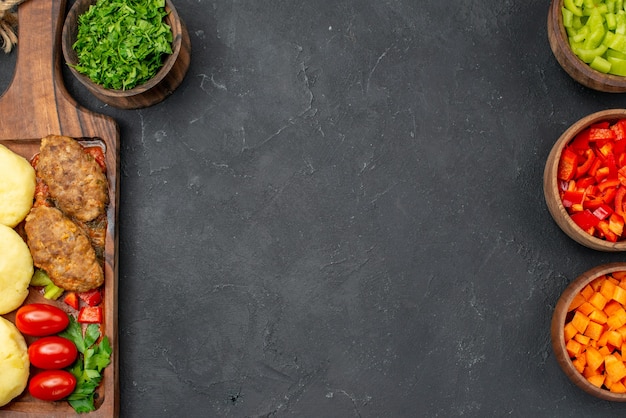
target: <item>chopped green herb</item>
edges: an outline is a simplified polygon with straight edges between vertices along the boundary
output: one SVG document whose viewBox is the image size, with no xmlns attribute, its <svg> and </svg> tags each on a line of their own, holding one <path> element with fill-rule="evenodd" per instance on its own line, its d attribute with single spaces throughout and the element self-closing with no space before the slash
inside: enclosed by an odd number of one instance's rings
<svg viewBox="0 0 626 418">
<path fill-rule="evenodd" d="M 78 58 L 78 64 L 73 68 L 88 77 L 94 82 L 106 88 L 121 90 L 127 90 L 150 80 L 162 67 L 164 54 L 172 54 L 171 45 L 173 38 L 171 28 L 163 20 L 167 13 L 165 9 L 165 0 L 99 0 L 78 18 L 77 39 L 73 46 Z"/>
<path fill-rule="evenodd" d="M 64 289 L 61 288 L 55 285 L 44 270 L 37 269 L 31 278 L 30 285 L 35 286 L 39 286 L 44 287 L 44 298 L 50 300 L 56 300 L 64 293 Z"/>
<path fill-rule="evenodd" d="M 100 383 L 102 378 L 102 372 L 110 363 L 110 357 L 112 350 L 108 339 L 105 335 L 101 340 L 101 333 L 97 324 L 90 324 L 86 329 L 84 335 L 80 324 L 70 315 L 70 323 L 65 331 L 59 334 L 59 335 L 72 341 L 76 345 L 79 355 L 77 360 L 71 368 L 67 369 L 77 378 L 77 384 L 73 393 L 68 397 L 68 401 L 77 413 L 89 412 L 95 410 L 94 399 L 94 394 Z M 100 343 L 96 342 L 100 339 Z"/>
</svg>

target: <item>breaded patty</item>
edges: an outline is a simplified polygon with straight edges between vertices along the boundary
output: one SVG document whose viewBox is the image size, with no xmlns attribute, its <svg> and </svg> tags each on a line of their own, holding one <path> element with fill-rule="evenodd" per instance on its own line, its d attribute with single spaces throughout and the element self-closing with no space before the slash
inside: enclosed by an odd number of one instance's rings
<svg viewBox="0 0 626 418">
<path fill-rule="evenodd" d="M 46 271 L 53 282 L 64 290 L 81 292 L 96 288 L 104 283 L 104 275 L 88 236 L 75 223 L 56 208 L 41 206 L 32 209 L 26 219 L 25 230 L 27 237 L 27 243 L 33 258 L 34 265 Z"/>
<path fill-rule="evenodd" d="M 108 188 L 106 175 L 92 156 L 84 152 L 83 147 L 75 140 L 66 136 L 50 135 L 42 139 L 38 163 L 36 168 L 38 176 L 47 184 L 51 196 L 59 209 L 69 216 L 84 222 L 90 221 L 105 213 L 108 202 Z"/>
</svg>

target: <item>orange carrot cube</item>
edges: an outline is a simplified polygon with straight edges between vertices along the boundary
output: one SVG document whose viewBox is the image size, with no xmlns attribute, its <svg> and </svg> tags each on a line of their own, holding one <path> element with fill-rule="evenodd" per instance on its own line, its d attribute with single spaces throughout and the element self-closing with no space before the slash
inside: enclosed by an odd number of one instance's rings
<svg viewBox="0 0 626 418">
<path fill-rule="evenodd" d="M 588 316 L 589 315 L 596 309 L 590 302 L 586 301 L 585 300 L 576 310 L 576 311 Z"/>
<path fill-rule="evenodd" d="M 612 329 L 617 329 L 621 327 L 626 324 L 626 310 L 621 308 L 614 313 L 615 314 L 610 315 L 607 321 L 607 325 Z M 579 325 L 583 326 L 583 321 Z"/>
<path fill-rule="evenodd" d="M 626 387 L 621 381 L 617 381 L 611 386 L 610 391 L 614 393 L 626 393 Z"/>
<path fill-rule="evenodd" d="M 597 370 L 604 362 L 604 356 L 600 352 L 600 351 L 592 347 L 588 347 L 585 353 L 586 365 L 592 370 Z"/>
<path fill-rule="evenodd" d="M 577 311 L 571 321 L 574 326 L 580 333 L 584 333 L 590 321 L 587 315 L 581 313 Z M 620 328 L 618 327 L 613 327 L 616 328 Z"/>
<path fill-rule="evenodd" d="M 604 384 L 605 379 L 604 375 L 600 374 L 596 374 L 598 375 L 589 376 L 587 379 L 590 383 L 599 388 Z"/>
<path fill-rule="evenodd" d="M 611 272 L 611 276 L 618 280 L 622 280 L 626 279 L 626 271 L 617 271 L 612 273 Z"/>
<path fill-rule="evenodd" d="M 590 343 L 591 339 L 589 336 L 582 334 L 579 333 L 575 335 L 574 339 L 580 343 L 584 346 L 588 346 Z M 617 331 L 612 331 L 615 332 L 621 337 L 621 334 L 617 333 Z"/>
<path fill-rule="evenodd" d="M 573 363 L 574 367 L 579 373 L 583 373 L 583 372 L 585 368 L 586 364 L 585 355 L 581 355 L 572 360 L 572 365 Z"/>
<path fill-rule="evenodd" d="M 566 342 L 573 338 L 578 332 L 578 331 L 571 322 L 570 322 L 565 325 L 564 330 L 564 338 Z"/>
<path fill-rule="evenodd" d="M 568 307 L 568 312 L 570 312 L 574 310 L 584 303 L 586 301 L 582 294 L 578 293 L 580 294 L 575 295 L 575 296 L 570 304 L 569 309 Z"/>
<path fill-rule="evenodd" d="M 622 346 L 623 341 L 623 337 L 622 336 L 619 332 L 614 330 L 610 330 L 608 333 L 608 343 L 614 347 L 618 348 Z M 578 342 L 584 343 L 578 339 Z"/>
<path fill-rule="evenodd" d="M 600 287 L 600 292 L 605 298 L 605 299 L 609 300 L 613 297 L 615 290 L 617 286 L 611 281 L 609 280 L 605 280 L 602 284 L 601 289 Z"/>
<path fill-rule="evenodd" d="M 604 324 L 607 322 L 608 318 L 607 314 L 603 312 L 605 311 L 599 310 L 595 310 L 592 312 L 587 316 L 591 319 L 590 320 L 600 324 Z"/>
<path fill-rule="evenodd" d="M 615 287 L 612 299 L 624 306 L 625 304 L 626 306 L 626 289 L 618 286 L 616 287 Z"/>
<path fill-rule="evenodd" d="M 581 292 L 581 294 L 587 301 L 593 295 L 594 291 L 594 290 L 589 284 L 583 288 Z"/>
<path fill-rule="evenodd" d="M 602 293 L 598 292 L 596 292 L 590 297 L 589 301 L 594 307 L 600 310 L 603 310 L 609 299 L 605 297 Z"/>
<path fill-rule="evenodd" d="M 623 306 L 619 303 L 617 301 L 611 300 L 605 305 L 604 311 L 608 316 L 612 315 L 620 309 L 623 309 Z"/>
<path fill-rule="evenodd" d="M 579 355 L 582 351 L 583 345 L 573 339 L 572 339 L 568 341 L 566 345 L 566 349 L 571 359 Z"/>
<path fill-rule="evenodd" d="M 620 360 L 613 355 L 610 355 L 605 357 L 604 363 L 606 372 L 609 377 L 616 382 L 626 377 L 626 365 Z"/>
<path fill-rule="evenodd" d="M 595 322 L 591 321 L 589 321 L 588 320 L 586 329 L 584 333 L 583 334 L 591 338 L 591 339 L 599 340 L 602 334 L 605 330 L 604 326 Z"/>
</svg>

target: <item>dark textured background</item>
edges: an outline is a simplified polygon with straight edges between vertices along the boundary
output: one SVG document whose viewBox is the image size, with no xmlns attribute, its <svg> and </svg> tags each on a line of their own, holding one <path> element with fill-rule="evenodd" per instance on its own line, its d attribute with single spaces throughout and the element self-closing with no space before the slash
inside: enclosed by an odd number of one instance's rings
<svg viewBox="0 0 626 418">
<path fill-rule="evenodd" d="M 192 62 L 184 83 L 165 102 L 143 110 L 118 110 L 99 103 L 66 73 L 67 88 L 83 106 L 114 117 L 121 127 L 121 167 L 119 315 L 121 412 L 123 417 L 218 416 L 237 417 L 572 416 L 613 416 L 626 414 L 626 406 L 597 400 L 573 386 L 557 366 L 550 344 L 549 323 L 558 295 L 577 275 L 601 263 L 625 260 L 625 255 L 594 252 L 573 242 L 553 223 L 543 199 L 542 177 L 545 160 L 553 143 L 571 123 L 591 112 L 626 105 L 626 96 L 594 92 L 577 84 L 559 67 L 548 46 L 546 28 L 548 1 L 333 0 L 239 1 L 173 0 L 192 40 Z M 1 88 L 9 86 L 16 54 L 0 56 Z"/>
</svg>

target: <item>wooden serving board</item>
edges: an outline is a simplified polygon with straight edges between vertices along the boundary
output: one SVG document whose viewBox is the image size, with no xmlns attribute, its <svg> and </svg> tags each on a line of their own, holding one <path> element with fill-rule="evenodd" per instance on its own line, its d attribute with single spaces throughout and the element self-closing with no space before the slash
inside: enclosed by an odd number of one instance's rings
<svg viewBox="0 0 626 418">
<path fill-rule="evenodd" d="M 50 134 L 63 135 L 79 139 L 86 138 L 90 139 L 97 138 L 104 147 L 109 187 L 108 225 L 106 237 L 104 274 L 105 282 L 103 294 L 104 322 L 101 327 L 101 332 L 109 338 L 113 351 L 110 364 L 105 370 L 102 382 L 98 391 L 97 410 L 80 416 L 97 417 L 114 417 L 118 415 L 119 399 L 117 308 L 118 255 L 119 157 L 119 127 L 111 117 L 95 113 L 78 105 L 65 89 L 62 76 L 60 39 L 67 0 L 27 0 L 18 7 L 19 24 L 17 58 L 15 72 L 10 86 L 0 98 L 0 143 L 6 146 L 29 160 L 38 152 L 41 138 Z M 33 417 L 65 417 L 75 415 L 74 411 L 66 401 L 46 402 L 32 398 L 26 391 L 0 410 L 0 416 Z M 44 301 L 43 297 L 34 289 L 25 302 Z M 68 312 L 72 309 L 60 302 L 55 303 Z M 3 317 L 14 321 L 14 312 Z"/>
</svg>

